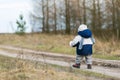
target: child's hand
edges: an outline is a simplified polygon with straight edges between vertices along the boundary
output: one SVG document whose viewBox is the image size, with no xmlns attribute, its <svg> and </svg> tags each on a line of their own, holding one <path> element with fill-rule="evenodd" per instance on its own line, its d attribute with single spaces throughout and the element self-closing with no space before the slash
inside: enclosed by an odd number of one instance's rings
<svg viewBox="0 0 120 80">
<path fill-rule="evenodd" d="M 72 48 L 72 41 L 70 41 L 69 44 Z"/>
</svg>

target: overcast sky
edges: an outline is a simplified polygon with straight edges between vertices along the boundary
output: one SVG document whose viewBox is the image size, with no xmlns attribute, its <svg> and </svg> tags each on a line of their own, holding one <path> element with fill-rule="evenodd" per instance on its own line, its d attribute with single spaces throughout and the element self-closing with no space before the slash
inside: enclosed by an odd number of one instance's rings
<svg viewBox="0 0 120 80">
<path fill-rule="evenodd" d="M 0 0 L 0 33 L 9 33 L 13 32 L 13 28 L 15 32 L 16 28 L 16 24 L 15 26 L 16 23 L 16 19 L 18 19 L 18 17 L 21 13 L 22 14 L 24 15 L 27 22 L 28 22 L 28 17 L 27 19 L 28 15 L 28 14 L 31 9 L 30 0 Z M 27 32 L 31 31 L 30 30 L 30 28 L 27 28 Z M 29 26 L 29 24 L 26 25 Z"/>
</svg>

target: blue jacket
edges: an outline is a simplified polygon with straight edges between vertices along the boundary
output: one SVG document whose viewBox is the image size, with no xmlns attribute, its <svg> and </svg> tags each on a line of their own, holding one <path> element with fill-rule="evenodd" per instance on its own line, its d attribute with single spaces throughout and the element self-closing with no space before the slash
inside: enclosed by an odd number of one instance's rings
<svg viewBox="0 0 120 80">
<path fill-rule="evenodd" d="M 85 56 L 88 55 L 92 55 L 92 46 L 94 43 L 95 42 L 93 38 L 92 37 L 92 32 L 88 29 L 87 29 L 83 31 L 79 31 L 77 36 L 75 37 L 73 41 L 71 41 L 71 45 L 72 47 L 76 47 L 76 51 L 77 55 L 81 55 Z"/>
</svg>

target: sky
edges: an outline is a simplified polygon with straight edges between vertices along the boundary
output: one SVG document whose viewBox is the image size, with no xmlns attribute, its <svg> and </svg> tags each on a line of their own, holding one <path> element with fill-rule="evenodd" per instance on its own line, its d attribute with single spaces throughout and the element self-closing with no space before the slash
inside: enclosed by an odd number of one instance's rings
<svg viewBox="0 0 120 80">
<path fill-rule="evenodd" d="M 31 29 L 29 24 L 28 15 L 31 10 L 32 9 L 30 4 L 30 0 L 0 0 L 0 33 L 11 33 L 15 32 L 16 28 L 17 30 L 16 20 L 18 19 L 20 18 L 18 18 L 20 14 L 23 14 L 25 19 L 27 23 L 27 28 L 26 32 L 30 32 Z"/>
</svg>

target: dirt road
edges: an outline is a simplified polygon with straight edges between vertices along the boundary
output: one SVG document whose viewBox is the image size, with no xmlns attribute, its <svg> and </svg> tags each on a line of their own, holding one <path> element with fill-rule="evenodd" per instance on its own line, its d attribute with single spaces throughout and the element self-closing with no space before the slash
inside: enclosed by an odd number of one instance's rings
<svg viewBox="0 0 120 80">
<path fill-rule="evenodd" d="M 0 45 L 0 48 L 8 49 L 16 51 L 22 51 L 22 53 L 13 52 L 9 52 L 4 50 L 0 50 L 0 55 L 2 55 L 12 57 L 16 57 L 14 58 L 18 57 L 24 59 L 38 61 L 43 62 L 49 64 L 53 64 L 61 66 L 71 67 L 71 66 L 73 63 L 75 57 L 70 55 L 54 54 L 53 53 L 41 52 L 36 51 L 27 49 L 19 48 L 8 46 L 6 46 Z M 90 70 L 86 69 L 86 65 L 84 64 L 81 65 L 81 69 L 87 71 L 88 71 L 104 74 L 110 76 L 115 77 L 120 79 L 120 69 L 119 64 L 120 66 L 120 61 L 114 60 L 108 60 L 94 59 L 94 60 L 98 61 L 98 64 L 93 66 L 93 69 Z M 107 65 L 106 67 L 103 66 Z M 104 65 L 103 64 L 104 62 Z"/>
</svg>

